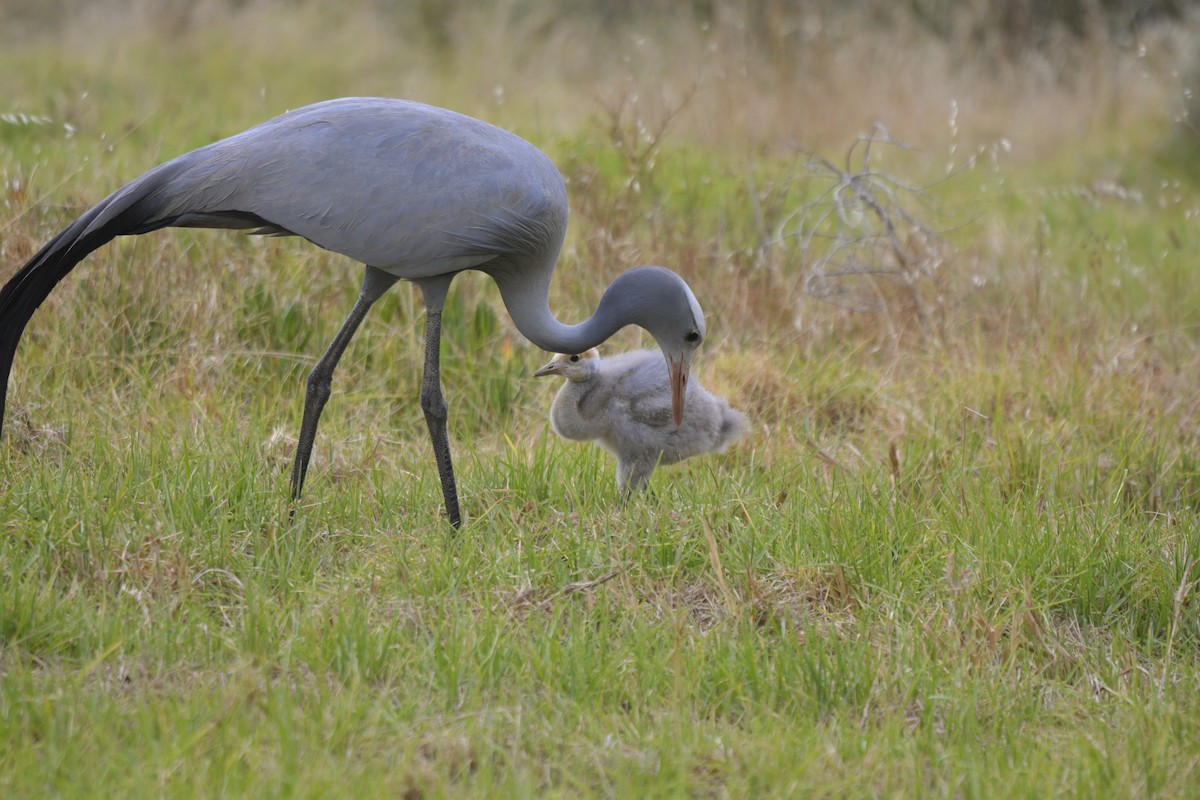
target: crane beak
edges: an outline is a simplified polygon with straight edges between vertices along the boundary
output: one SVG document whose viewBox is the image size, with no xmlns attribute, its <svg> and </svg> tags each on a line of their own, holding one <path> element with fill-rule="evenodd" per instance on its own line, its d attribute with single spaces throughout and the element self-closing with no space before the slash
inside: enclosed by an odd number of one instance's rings
<svg viewBox="0 0 1200 800">
<path fill-rule="evenodd" d="M 551 361 L 533 373 L 533 377 L 539 377 L 554 374 L 558 371 L 557 361 Z"/>
<path fill-rule="evenodd" d="M 672 399 L 672 410 L 675 423 L 677 427 L 681 424 L 683 417 L 685 394 L 689 367 L 686 358 L 682 357 L 677 362 L 668 360 L 670 384 Z"/>
</svg>

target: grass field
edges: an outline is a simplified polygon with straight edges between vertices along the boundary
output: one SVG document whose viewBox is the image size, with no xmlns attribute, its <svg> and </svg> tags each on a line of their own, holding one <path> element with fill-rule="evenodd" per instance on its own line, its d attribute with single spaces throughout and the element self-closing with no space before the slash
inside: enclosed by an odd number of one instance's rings
<svg viewBox="0 0 1200 800">
<path fill-rule="evenodd" d="M 728 453 L 656 472 L 653 496 L 619 504 L 612 463 L 598 449 L 557 440 L 546 425 L 553 384 L 528 377 L 547 357 L 514 332 L 494 286 L 479 274 L 457 279 L 446 312 L 443 378 L 467 524 L 456 534 L 442 516 L 436 475 L 418 404 L 423 312 L 416 290 L 399 285 L 379 302 L 340 365 L 301 505 L 290 524 L 286 490 L 306 375 L 355 299 L 358 267 L 299 241 L 177 230 L 115 242 L 84 261 L 34 316 L 16 360 L 0 452 L 0 797 L 580 797 L 1189 797 L 1200 783 L 1200 284 L 1200 150 L 1179 117 L 1187 27 L 1044 59 L 1041 73 L 977 63 L 912 31 L 833 30 L 797 55 L 755 48 L 732 23 L 706 30 L 672 18 L 653 31 L 597 30 L 514 4 L 452 20 L 444 42 L 412 30 L 382 2 L 334 15 L 315 4 L 266 2 L 92 6 L 61 26 L 12 27 L 0 38 L 0 278 L 92 203 L 160 161 L 308 101 L 349 94 L 409 95 L 513 128 L 546 150 L 568 179 L 573 219 L 551 299 L 560 319 L 582 320 L 613 276 L 634 263 L 664 263 L 685 275 L 705 308 L 709 329 L 696 374 L 752 417 L 751 435 Z M 902 256 L 862 238 L 870 211 L 830 222 L 831 190 L 864 167 L 855 157 L 841 176 L 812 166 L 810 152 L 843 166 L 851 143 L 877 120 L 911 148 L 876 143 L 871 162 L 903 239 Z M 848 255 L 891 274 L 832 274 Z M 630 329 L 611 348 L 650 344 Z"/>
</svg>

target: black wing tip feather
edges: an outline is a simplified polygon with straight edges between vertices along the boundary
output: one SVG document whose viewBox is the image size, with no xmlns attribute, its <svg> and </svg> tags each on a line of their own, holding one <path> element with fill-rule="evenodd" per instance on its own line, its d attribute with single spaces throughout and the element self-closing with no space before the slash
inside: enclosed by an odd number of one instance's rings
<svg viewBox="0 0 1200 800">
<path fill-rule="evenodd" d="M 0 435 L 3 431 L 8 386 L 13 362 L 20 339 L 33 314 L 59 282 L 88 254 L 117 236 L 136 230 L 143 223 L 135 201 L 127 203 L 125 209 L 111 209 L 117 195 L 113 195 L 84 214 L 48 242 L 0 288 Z M 98 227 L 91 227 L 107 211 L 117 211 Z"/>
</svg>

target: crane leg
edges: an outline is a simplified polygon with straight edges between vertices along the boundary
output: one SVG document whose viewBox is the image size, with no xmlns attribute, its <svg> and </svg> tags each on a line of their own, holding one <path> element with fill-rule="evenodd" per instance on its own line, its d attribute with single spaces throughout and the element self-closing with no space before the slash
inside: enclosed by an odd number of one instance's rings
<svg viewBox="0 0 1200 800">
<path fill-rule="evenodd" d="M 373 303 L 397 278 L 369 267 L 364 278 L 362 290 L 354 306 L 328 348 L 311 371 L 307 379 L 302 422 L 291 480 L 291 496 L 293 503 L 300 497 L 311 456 L 317 428 L 322 411 L 331 394 L 332 375 L 342 355 Z"/>
<path fill-rule="evenodd" d="M 420 403 L 425 416 L 438 469 L 447 515 L 451 524 L 456 528 L 461 527 L 461 517 L 446 425 L 448 408 L 441 390 L 440 373 L 440 343 L 442 311 L 451 276 L 441 276 L 445 280 L 426 280 L 420 284 L 425 297 L 426 309 L 426 343 L 424 369 L 420 394 Z"/>
<path fill-rule="evenodd" d="M 617 482 L 618 492 L 623 502 L 629 500 L 632 496 L 649 488 L 650 477 L 653 472 L 657 462 L 634 461 L 620 460 L 617 466 Z"/>
</svg>

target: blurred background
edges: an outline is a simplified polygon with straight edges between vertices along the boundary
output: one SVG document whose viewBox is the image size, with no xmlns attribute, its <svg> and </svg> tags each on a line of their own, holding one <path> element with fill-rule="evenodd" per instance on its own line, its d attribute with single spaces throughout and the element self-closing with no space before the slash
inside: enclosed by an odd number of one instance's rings
<svg viewBox="0 0 1200 800">
<path fill-rule="evenodd" d="M 103 111 L 80 106 L 80 95 L 102 93 L 136 100 L 146 115 L 217 96 L 230 111 L 259 103 L 254 115 L 342 94 L 386 94 L 448 105 L 533 134 L 575 129 L 581 120 L 633 103 L 647 126 L 672 113 L 674 138 L 734 148 L 783 146 L 838 147 L 876 122 L 925 147 L 956 133 L 1009 138 L 1019 158 L 1146 113 L 1179 117 L 1190 100 L 1197 22 L 1195 6 L 1182 0 L 696 0 L 502 0 L 488 4 L 461 0 L 363 0 L 335 4 L 284 0 L 6 0 L 0 3 L 0 42 L 9 53 L 0 110 L 66 118 L 79 127 Z"/>
</svg>

